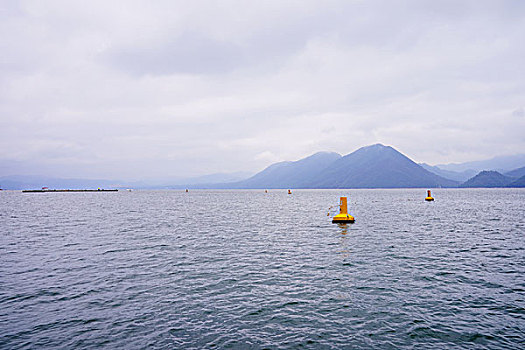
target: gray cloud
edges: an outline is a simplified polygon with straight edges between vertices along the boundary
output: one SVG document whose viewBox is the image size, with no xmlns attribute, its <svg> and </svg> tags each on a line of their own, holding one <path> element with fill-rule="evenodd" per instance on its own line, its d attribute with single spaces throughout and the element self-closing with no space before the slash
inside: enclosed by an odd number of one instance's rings
<svg viewBox="0 0 525 350">
<path fill-rule="evenodd" d="M 515 109 L 512 113 L 513 116 L 518 117 L 525 117 L 525 109 L 522 107 Z"/>
<path fill-rule="evenodd" d="M 241 48 L 233 44 L 219 41 L 193 33 L 185 33 L 179 37 L 171 40 L 156 47 L 126 47 L 113 50 L 108 53 L 110 63 L 116 67 L 121 68 L 133 74 L 142 75 L 146 74 L 161 75 L 168 75 L 180 73 L 187 74 L 202 74 L 227 73 L 245 63 L 246 58 Z"/>
<path fill-rule="evenodd" d="M 379 142 L 393 145 L 416 160 L 432 163 L 458 162 L 521 152 L 525 147 L 525 120 L 517 117 L 525 95 L 525 48 L 521 41 L 525 34 L 525 4 L 521 1 L 279 1 L 248 4 L 242 1 L 148 2 L 88 2 L 50 1 L 45 3 L 24 1 L 0 3 L 0 122 L 4 134 L 0 141 L 0 162 L 27 173 L 32 168 L 20 164 L 54 164 L 45 172 L 60 172 L 54 175 L 126 178 L 185 176 L 237 170 L 256 171 L 275 161 L 302 157 L 322 149 L 346 154 L 363 145 Z M 35 165 L 33 173 L 45 167 Z"/>
</svg>

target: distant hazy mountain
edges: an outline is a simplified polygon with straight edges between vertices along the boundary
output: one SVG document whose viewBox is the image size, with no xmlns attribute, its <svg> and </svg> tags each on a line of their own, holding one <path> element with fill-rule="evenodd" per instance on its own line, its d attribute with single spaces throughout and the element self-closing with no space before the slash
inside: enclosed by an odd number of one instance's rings
<svg viewBox="0 0 525 350">
<path fill-rule="evenodd" d="M 182 188 L 189 187 L 188 185 L 204 183 L 210 184 L 237 181 L 247 177 L 251 174 L 244 172 L 237 172 L 235 173 L 221 173 L 206 175 L 198 177 L 174 180 L 175 184 L 171 184 L 166 180 L 151 180 L 136 182 L 125 182 L 116 180 L 90 179 L 68 179 L 34 175 L 17 175 L 0 177 L 0 188 L 12 190 L 39 189 L 43 187 L 47 187 L 51 189 L 86 189 L 109 188 L 140 188 L 144 189 L 165 188 Z M 211 184 L 207 188 L 214 188 Z"/>
<path fill-rule="evenodd" d="M 21 175 L 19 176 L 14 175 L 10 176 L 0 177 L 0 188 L 14 190 L 35 189 L 39 189 L 43 187 L 48 187 L 51 189 L 86 189 L 109 188 L 115 188 L 124 187 L 124 184 L 119 184 L 119 181 L 109 180 L 73 179 L 66 179 L 38 176 Z"/>
<path fill-rule="evenodd" d="M 276 163 L 270 166 L 253 176 L 243 181 L 224 185 L 223 187 L 230 188 L 298 188 L 303 187 L 308 183 L 325 168 L 341 157 L 340 154 L 332 152 L 319 152 L 315 154 L 297 161 L 288 161 Z"/>
<path fill-rule="evenodd" d="M 399 152 L 392 147 L 377 144 L 370 146 L 364 147 L 333 162 L 310 182 L 307 187 L 316 188 L 394 188 L 417 187 L 456 187 L 458 182 L 444 178 L 428 171 Z"/>
<path fill-rule="evenodd" d="M 458 172 L 462 172 L 466 170 L 474 170 L 477 172 L 485 170 L 495 170 L 504 172 L 512 170 L 521 167 L 525 166 L 525 154 L 517 154 L 519 155 L 505 156 L 500 156 L 496 157 L 486 160 L 480 161 L 476 161 L 461 163 L 439 164 L 437 165 L 440 169 L 445 170 Z"/>
<path fill-rule="evenodd" d="M 253 173 L 245 172 L 235 172 L 233 173 L 218 173 L 188 178 L 176 180 L 176 184 L 185 185 L 203 184 L 205 183 L 209 184 L 218 183 L 237 182 L 248 178 L 253 175 Z"/>
<path fill-rule="evenodd" d="M 522 168 L 515 169 L 511 171 L 504 173 L 504 175 L 510 177 L 519 178 L 523 176 L 525 176 L 525 167 L 520 167 Z"/>
<path fill-rule="evenodd" d="M 468 180 L 464 183 L 460 185 L 460 187 L 479 188 L 483 188 L 504 187 L 511 183 L 515 179 L 505 176 L 500 173 L 496 171 L 483 171 Z"/>
<path fill-rule="evenodd" d="M 525 175 L 508 184 L 506 187 L 525 187 Z"/>
<path fill-rule="evenodd" d="M 478 171 L 472 170 L 467 170 L 460 172 L 445 170 L 442 169 L 437 166 L 431 166 L 425 163 L 419 163 L 423 168 L 435 174 L 443 177 L 449 179 L 461 182 L 463 182 L 476 175 Z"/>
</svg>

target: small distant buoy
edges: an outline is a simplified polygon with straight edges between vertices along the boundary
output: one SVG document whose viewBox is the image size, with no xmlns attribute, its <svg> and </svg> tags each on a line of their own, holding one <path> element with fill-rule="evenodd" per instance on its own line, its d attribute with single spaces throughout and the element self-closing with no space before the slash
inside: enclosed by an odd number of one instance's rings
<svg viewBox="0 0 525 350">
<path fill-rule="evenodd" d="M 288 190 L 288 194 L 292 194 L 291 190 Z"/>
<path fill-rule="evenodd" d="M 425 201 L 434 201 L 434 199 L 431 195 L 431 191 L 429 190 L 427 190 L 427 198 L 426 196 Z"/>
<path fill-rule="evenodd" d="M 268 193 L 268 190 L 265 190 L 265 193 Z"/>
<path fill-rule="evenodd" d="M 355 221 L 354 217 L 348 214 L 347 205 L 347 197 L 340 197 L 340 213 L 333 217 L 332 223 L 354 223 Z"/>
<path fill-rule="evenodd" d="M 186 188 L 185 192 L 189 192 L 188 188 L 187 190 Z"/>
</svg>

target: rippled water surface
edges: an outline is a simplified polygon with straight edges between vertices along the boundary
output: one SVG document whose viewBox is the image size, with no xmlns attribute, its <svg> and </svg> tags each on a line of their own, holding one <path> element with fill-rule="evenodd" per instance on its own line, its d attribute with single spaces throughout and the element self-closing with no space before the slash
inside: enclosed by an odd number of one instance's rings
<svg viewBox="0 0 525 350">
<path fill-rule="evenodd" d="M 424 202 L 425 189 L 412 190 L 297 190 L 288 196 L 284 190 L 258 191 L 141 191 L 110 193 L 42 193 L 0 192 L 0 349 L 194 348 L 430 348 L 523 348 L 525 343 L 525 190 L 434 190 L 435 203 Z M 347 195 L 356 223 L 348 226 L 333 225 L 326 215 L 328 207 L 337 203 L 340 195 Z"/>
</svg>

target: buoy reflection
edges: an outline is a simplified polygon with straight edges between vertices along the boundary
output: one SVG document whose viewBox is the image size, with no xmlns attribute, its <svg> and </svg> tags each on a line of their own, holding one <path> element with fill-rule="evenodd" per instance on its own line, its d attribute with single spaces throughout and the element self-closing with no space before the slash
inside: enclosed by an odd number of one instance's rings
<svg viewBox="0 0 525 350">
<path fill-rule="evenodd" d="M 341 229 L 340 242 L 340 250 L 339 252 L 344 262 L 349 258 L 351 254 L 350 245 L 350 240 L 351 236 L 347 236 L 348 230 L 350 226 L 351 225 L 345 224 L 338 224 L 339 228 Z"/>
<path fill-rule="evenodd" d="M 340 229 L 341 230 L 341 234 L 345 235 L 348 234 L 350 225 L 346 223 L 338 223 L 337 225 Z"/>
</svg>

